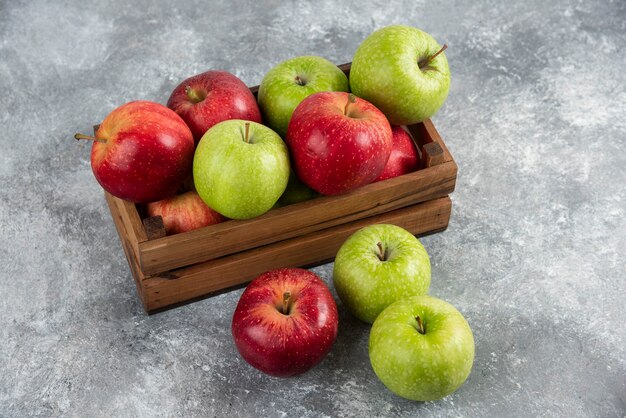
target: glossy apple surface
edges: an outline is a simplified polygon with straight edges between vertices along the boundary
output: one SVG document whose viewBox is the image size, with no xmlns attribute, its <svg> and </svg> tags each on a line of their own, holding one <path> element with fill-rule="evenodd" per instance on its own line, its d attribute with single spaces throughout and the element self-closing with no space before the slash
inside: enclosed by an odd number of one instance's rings
<svg viewBox="0 0 626 418">
<path fill-rule="evenodd" d="M 421 160 L 415 144 L 413 140 L 404 128 L 397 126 L 392 126 L 392 132 L 393 140 L 392 151 L 383 171 L 375 181 L 380 181 L 409 173 L 417 170 Z"/>
<path fill-rule="evenodd" d="M 247 86 L 238 78 L 229 72 L 211 70 L 191 77 L 185 80 L 174 89 L 167 103 L 167 107 L 173 110 L 184 120 L 191 130 L 197 143 L 208 129 L 220 122 L 225 120 L 236 119 L 248 120 L 261 123 L 261 114 L 255 98 Z"/>
<path fill-rule="evenodd" d="M 259 104 L 266 124 L 284 138 L 286 134 L 291 115 L 297 106 L 307 97 L 315 93 L 323 91 L 349 91 L 349 84 L 346 75 L 335 65 L 322 57 L 314 56 L 301 56 L 284 61 L 272 68 L 264 77 L 259 87 L 258 98 Z"/>
<path fill-rule="evenodd" d="M 367 101 L 343 92 L 321 92 L 308 97 L 295 109 L 289 125 L 286 141 L 289 148 L 296 174 L 307 186 L 324 195 L 334 195 L 348 192 L 371 182 L 379 176 L 386 164 L 392 150 L 392 131 L 387 119 L 377 108 Z"/>
<path fill-rule="evenodd" d="M 191 171 L 194 152 L 194 140 L 191 132 L 185 123 L 175 112 L 160 104 L 147 101 L 133 101 L 116 108 L 104 119 L 96 133 L 97 142 L 93 143 L 91 154 L 91 164 L 94 175 L 102 187 L 116 197 L 138 203 L 145 203 L 160 200 L 174 195 Z"/>
<path fill-rule="evenodd" d="M 258 216 L 270 210 L 278 200 L 285 190 L 288 182 L 290 169 L 288 150 L 282 139 L 268 127 L 257 123 L 240 120 L 228 120 L 213 126 L 203 137 L 197 147 L 193 163 L 193 178 L 197 192 L 207 205 L 227 218 L 236 219 L 246 219 Z M 246 125 L 248 125 L 248 132 L 246 135 Z"/>
<path fill-rule="evenodd" d="M 336 338 L 338 327 L 338 315 L 336 305 L 329 290 L 322 280 L 313 273 L 304 269 L 289 268 L 270 271 L 261 275 L 251 282 L 243 293 L 235 310 L 232 322 L 232 333 L 237 348 L 244 359 L 255 368 L 273 376 L 286 377 L 303 373 L 319 363 L 330 350 Z"/>
<path fill-rule="evenodd" d="M 223 216 L 210 208 L 206 205 L 195 191 L 190 191 L 156 202 L 147 203 L 147 210 L 148 216 L 161 216 L 168 236 L 171 235 L 189 231 L 222 222 L 227 219 Z"/>
<path fill-rule="evenodd" d="M 398 25 L 393 25 L 378 30 L 365 39 L 358 48 L 352 62 L 350 74 L 350 88 L 354 94 L 369 101 L 379 108 L 393 125 L 409 125 L 428 119 L 437 112 L 446 99 L 450 84 L 450 73 L 445 53 L 436 54 L 443 49 L 429 34 L 413 27 Z"/>
<path fill-rule="evenodd" d="M 475 348 L 473 334 L 469 325 L 461 313 L 452 305 L 440 299 L 428 296 L 416 296 L 401 300 L 392 304 L 379 315 L 372 327 L 369 340 L 369 357 L 374 372 L 387 388 L 398 395 L 411 400 L 428 401 L 440 399 L 456 391 L 466 380 L 472 369 Z"/>
<path fill-rule="evenodd" d="M 335 258 L 333 277 L 334 286 L 342 302 L 354 316 L 365 322 L 372 323 L 386 307 L 397 300 L 411 296 L 427 294 L 431 279 L 431 267 L 428 254 L 419 240 L 409 232 L 395 225 L 387 224 L 375 224 L 363 228 L 353 234 L 342 244 Z"/>
</svg>

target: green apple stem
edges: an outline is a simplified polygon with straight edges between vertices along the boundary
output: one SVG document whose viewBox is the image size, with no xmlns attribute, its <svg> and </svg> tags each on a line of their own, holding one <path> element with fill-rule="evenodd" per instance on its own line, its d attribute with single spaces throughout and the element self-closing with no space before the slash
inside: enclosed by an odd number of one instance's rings
<svg viewBox="0 0 626 418">
<path fill-rule="evenodd" d="M 86 135 L 78 133 L 77 132 L 74 136 L 75 139 L 78 140 L 90 140 L 95 142 L 106 143 L 107 143 L 107 140 L 106 139 L 98 138 L 91 136 Z"/>
<path fill-rule="evenodd" d="M 354 94 L 350 93 L 348 97 L 348 100 L 344 109 L 344 114 L 347 115 L 349 110 L 350 104 L 355 103 L 357 98 Z"/>
<path fill-rule="evenodd" d="M 188 85 L 185 88 L 185 92 L 189 99 L 194 103 L 198 103 L 202 101 L 206 97 L 204 97 L 195 90 Z"/>
<path fill-rule="evenodd" d="M 418 65 L 420 69 L 421 69 L 428 66 L 432 60 L 440 54 L 447 49 L 447 44 L 444 44 L 440 50 L 431 56 L 424 59 L 418 62 Z"/>
<path fill-rule="evenodd" d="M 421 334 L 425 334 L 426 330 L 425 331 L 425 327 L 420 317 L 421 316 L 416 316 L 417 326 L 417 331 Z"/>
<path fill-rule="evenodd" d="M 380 261 L 386 261 L 387 259 L 387 252 L 385 248 L 383 246 L 382 242 L 378 242 L 377 245 L 378 249 L 378 253 L 377 255 Z"/>
<path fill-rule="evenodd" d="M 249 131 L 250 123 L 246 121 L 245 126 L 244 141 L 247 143 L 249 143 Z"/>
<path fill-rule="evenodd" d="M 304 81 L 299 75 L 296 75 L 295 80 L 296 84 L 302 86 L 306 85 L 305 79 Z"/>
<path fill-rule="evenodd" d="M 283 293 L 282 310 L 282 312 L 284 315 L 288 315 L 289 313 L 289 304 L 291 296 L 291 292 L 287 291 Z"/>
</svg>

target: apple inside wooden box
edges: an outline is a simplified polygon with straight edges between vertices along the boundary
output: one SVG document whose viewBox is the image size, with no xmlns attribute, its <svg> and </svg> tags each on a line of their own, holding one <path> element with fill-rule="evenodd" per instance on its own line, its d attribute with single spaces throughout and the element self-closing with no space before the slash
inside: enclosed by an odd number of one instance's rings
<svg viewBox="0 0 626 418">
<path fill-rule="evenodd" d="M 457 166 L 431 121 L 427 121 L 406 127 L 422 153 L 422 167 L 415 172 L 367 185 L 346 194 L 335 196 L 324 196 L 272 210 L 261 216 L 247 220 L 231 220 L 218 224 L 166 237 L 157 219 L 141 217 L 144 212 L 137 204 L 119 199 L 105 192 L 107 201 L 142 302 L 146 312 L 151 313 L 243 285 L 267 270 L 286 267 L 308 267 L 331 261 L 341 245 L 353 232 L 367 225 L 377 223 L 390 223 L 400 226 L 417 235 L 426 235 L 446 229 L 450 218 L 451 201 L 447 194 L 453 192 L 456 182 Z M 350 63 L 338 66 L 349 76 Z M 258 86 L 250 89 L 256 96 Z"/>
</svg>

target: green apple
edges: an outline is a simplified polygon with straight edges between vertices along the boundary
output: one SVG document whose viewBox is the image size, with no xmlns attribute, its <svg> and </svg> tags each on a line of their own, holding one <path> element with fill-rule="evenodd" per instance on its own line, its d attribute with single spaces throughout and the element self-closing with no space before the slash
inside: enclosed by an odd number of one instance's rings
<svg viewBox="0 0 626 418">
<path fill-rule="evenodd" d="M 286 188 L 290 171 L 288 150 L 281 138 L 269 128 L 258 123 L 241 120 L 228 120 L 217 124 L 210 128 L 201 139 L 195 152 L 193 164 L 193 178 L 198 194 L 207 205 L 224 216 L 234 219 L 246 219 L 258 216 L 268 211 L 278 200 Z"/>
<path fill-rule="evenodd" d="M 369 356 L 373 370 L 386 387 L 396 394 L 405 398 L 418 401 L 427 401 L 440 399 L 452 393 L 462 385 L 470 374 L 474 357 L 474 339 L 470 326 L 460 312 L 452 305 L 440 299 L 424 295 L 411 297 L 394 303 L 384 310 L 375 321 L 370 333 L 369 344 Z"/>
<path fill-rule="evenodd" d="M 419 240 L 409 232 L 395 225 L 387 224 L 377 224 L 365 227 L 351 235 L 342 245 L 335 258 L 333 277 L 334 285 L 342 302 L 354 316 L 367 323 L 372 323 L 387 306 L 400 299 L 410 296 L 427 294 L 431 279 L 431 267 L 428 254 Z"/>
<path fill-rule="evenodd" d="M 319 194 L 315 191 L 307 186 L 299 180 L 293 171 L 291 171 L 287 187 L 284 193 L 279 199 L 277 203 L 277 207 L 281 207 L 308 200 L 318 196 Z"/>
<path fill-rule="evenodd" d="M 300 56 L 282 62 L 271 69 L 265 76 L 260 85 L 258 93 L 258 102 L 263 116 L 264 122 L 284 138 L 293 112 L 303 99 L 315 93 L 325 91 L 349 91 L 349 85 L 347 77 L 336 65 L 321 57 L 315 56 Z"/>
<path fill-rule="evenodd" d="M 447 96 L 450 83 L 450 73 L 447 60 L 442 47 L 427 33 L 409 26 L 393 25 L 378 30 L 365 39 L 358 48 L 353 59 L 350 74 L 350 88 L 354 94 L 371 102 L 385 114 L 392 125 L 408 125 L 423 121 L 434 115 L 443 104 Z"/>
</svg>

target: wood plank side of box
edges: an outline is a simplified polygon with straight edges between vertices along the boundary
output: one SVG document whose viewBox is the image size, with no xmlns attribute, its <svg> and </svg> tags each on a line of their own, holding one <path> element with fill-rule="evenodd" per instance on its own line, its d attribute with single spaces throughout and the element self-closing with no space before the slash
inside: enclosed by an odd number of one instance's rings
<svg viewBox="0 0 626 418">
<path fill-rule="evenodd" d="M 342 243 L 353 233 L 364 226 L 376 223 L 391 223 L 404 228 L 416 235 L 424 235 L 444 230 L 448 226 L 451 210 L 451 200 L 447 196 L 366 218 L 252 249 L 165 273 L 149 276 L 142 272 L 130 248 L 126 227 L 120 220 L 120 216 L 114 214 L 115 222 L 142 302 L 146 312 L 152 313 L 247 283 L 262 272 L 277 268 L 315 265 L 332 260 Z M 120 208 L 108 195 L 107 200 L 114 213 Z"/>
</svg>

